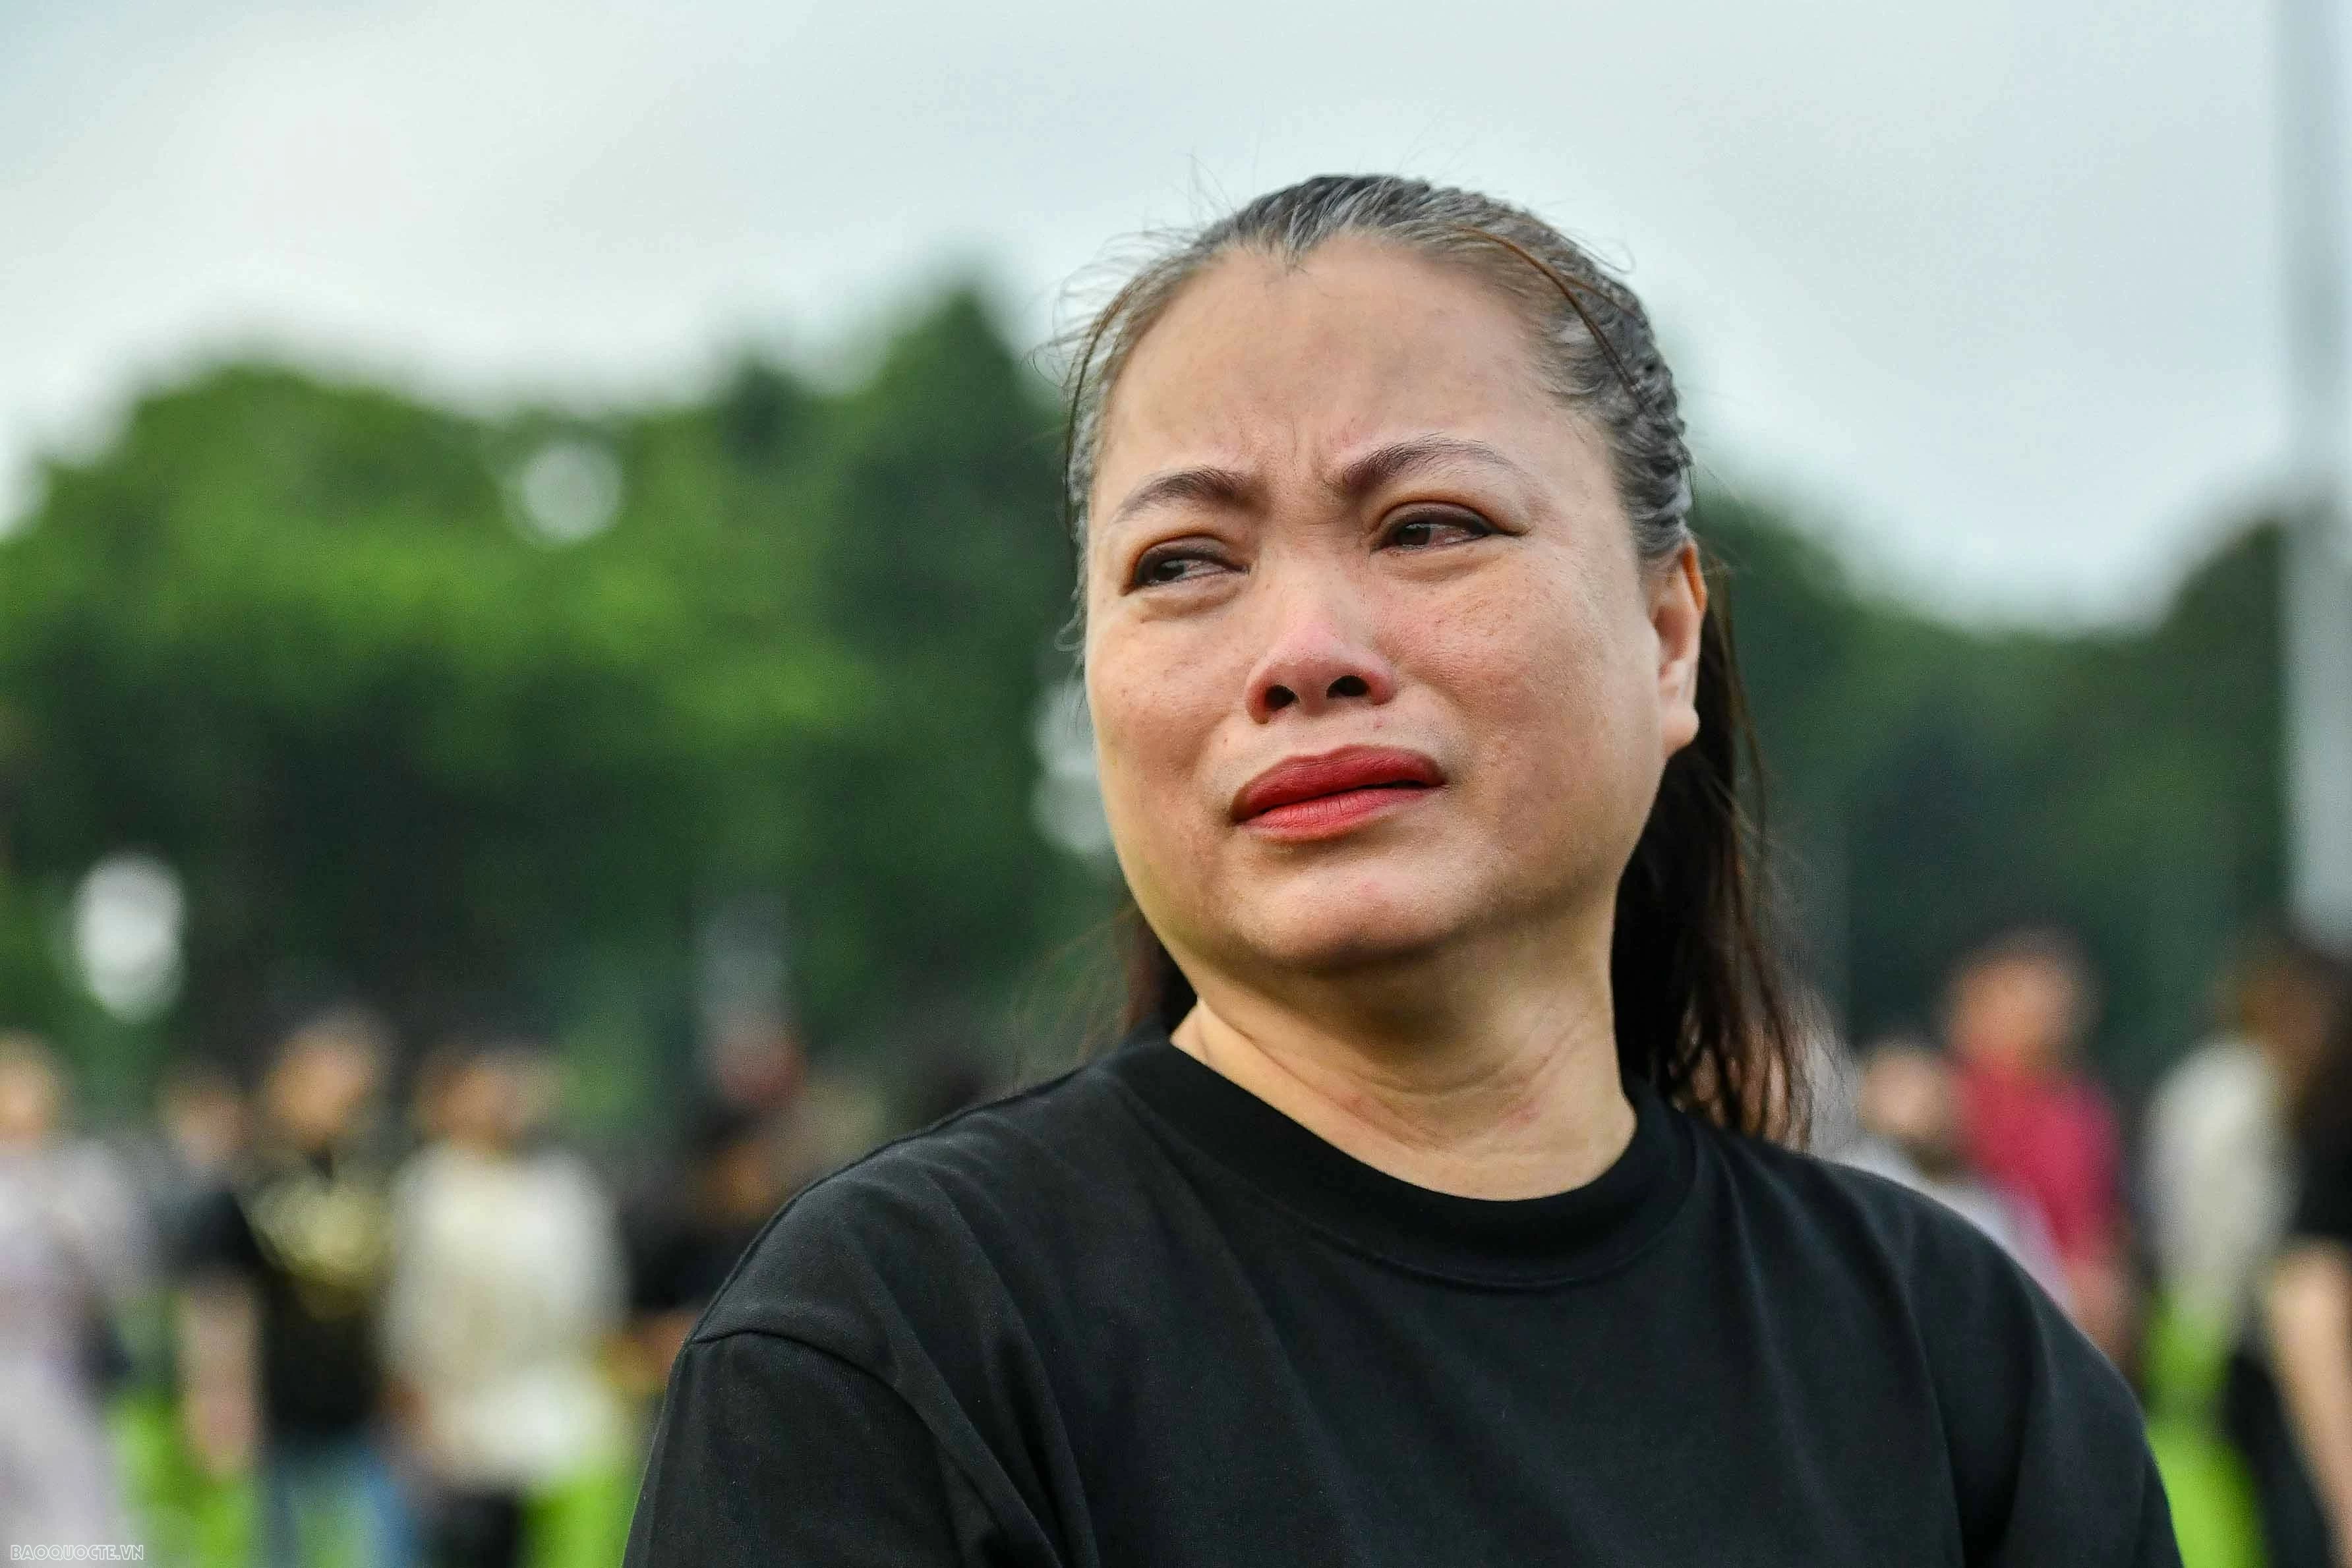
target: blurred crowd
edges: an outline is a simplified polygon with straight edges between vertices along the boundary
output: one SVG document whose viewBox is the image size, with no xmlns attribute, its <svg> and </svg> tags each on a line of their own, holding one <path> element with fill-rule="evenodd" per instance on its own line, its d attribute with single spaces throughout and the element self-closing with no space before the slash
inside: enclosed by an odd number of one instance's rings
<svg viewBox="0 0 2352 1568">
<path fill-rule="evenodd" d="M 2078 942 L 2063 930 L 2010 931 L 1960 958 L 1948 975 L 1935 1033 L 1880 1039 L 1851 1056 L 1852 1113 L 1834 1155 L 1928 1193 L 1973 1221 L 2015 1257 L 2140 1391 L 2189 1568 L 2341 1568 L 2352 1553 L 2352 986 L 2342 956 L 2284 931 L 2252 938 L 2216 986 L 2216 1031 L 2181 1058 L 2132 1119 L 2092 1070 L 2083 1047 L 2097 1019 L 2098 977 Z"/>
<path fill-rule="evenodd" d="M 412 1060 L 374 1014 L 344 1007 L 304 1019 L 278 1043 L 250 1087 L 215 1067 L 184 1066 L 161 1086 L 152 1128 L 105 1141 L 73 1134 L 68 1075 L 47 1042 L 0 1034 L 0 1534 L 15 1544 L 142 1543 L 151 1562 L 366 1568 L 415 1564 L 587 1568 L 618 1562 L 646 1440 L 672 1356 L 755 1232 L 796 1187 L 903 1122 L 874 1088 L 808 1071 L 788 1030 L 737 1030 L 709 1053 L 696 1093 L 657 1156 L 586 1148 L 563 1136 L 560 1065 L 540 1042 L 494 1034 L 445 1042 Z M 939 1064 L 904 1112 L 928 1119 L 992 1087 L 970 1068 Z"/>
<path fill-rule="evenodd" d="M 347 1007 L 307 1018 L 276 1044 L 254 1082 L 189 1064 L 162 1083 L 151 1127 L 103 1141 L 74 1134 L 68 1071 L 41 1040 L 0 1034 L 0 1530 L 12 1542 L 144 1542 L 152 1561 L 211 1564 L 582 1568 L 618 1561 L 644 1442 L 675 1352 L 760 1226 L 797 1186 L 898 1127 L 922 1124 L 994 1087 L 971 1062 L 935 1061 L 896 1116 L 878 1092 L 810 1071 L 789 1031 L 774 1025 L 724 1031 L 703 1058 L 698 1088 L 656 1157 L 625 1157 L 564 1136 L 560 1065 L 541 1043 L 491 1032 L 409 1054 L 373 1013 Z M 2021 929 L 1961 955 L 1920 1029 L 1848 1051 L 1818 1122 L 1822 1152 L 1913 1186 L 1955 1209 L 2013 1255 L 2143 1394 L 2190 1568 L 2341 1564 L 2352 1531 L 2352 986 L 2342 956 L 2286 934 L 2254 939 L 2217 985 L 2216 1026 L 2130 1117 L 2089 1065 L 2099 980 L 2081 945 L 2061 929 Z"/>
</svg>

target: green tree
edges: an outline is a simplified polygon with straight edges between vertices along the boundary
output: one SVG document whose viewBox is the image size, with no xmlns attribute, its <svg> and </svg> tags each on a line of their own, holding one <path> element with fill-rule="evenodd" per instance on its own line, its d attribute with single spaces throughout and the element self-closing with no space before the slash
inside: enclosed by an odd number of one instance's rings
<svg viewBox="0 0 2352 1568">
<path fill-rule="evenodd" d="M 2062 922 L 2083 934 L 2105 977 L 2107 1006 L 2096 1050 L 2126 1088 L 2141 1088 L 2208 1023 L 2214 975 L 2235 935 L 2275 912 L 2283 893 L 2279 774 L 2277 528 L 2253 523 L 2189 574 L 2158 621 L 2147 627 L 2073 634 L 1963 629 L 1855 592 L 1825 556 L 1795 542 L 1769 513 L 1715 508 L 1700 527 L 1724 535 L 1745 668 L 1782 803 L 1780 847 L 1806 946 L 1858 1032 L 1932 1025 L 1945 968 L 1959 952 L 2010 922 Z"/>
<path fill-rule="evenodd" d="M 615 965 L 634 974 L 654 1026 L 683 1025 L 694 922 L 711 901 L 751 890 L 782 894 L 794 915 L 799 977 L 817 1034 L 883 1033 L 909 1009 L 982 1010 L 987 991 L 1088 894 L 1087 879 L 1046 851 L 1029 820 L 1029 718 L 1060 612 L 1066 569 L 1051 506 L 1050 408 L 967 294 L 909 329 L 866 387 L 824 398 L 771 367 L 748 366 L 707 402 L 593 421 L 538 413 L 490 423 L 274 368 L 232 366 L 142 400 L 115 444 L 89 464 L 56 467 L 32 526 L 0 547 L 0 818 L 15 893 L 0 911 L 48 910 L 43 937 L 0 921 L 11 1011 L 69 1030 L 90 1024 L 55 983 L 55 912 L 73 880 L 108 852 L 142 847 L 178 869 L 191 898 L 186 987 L 163 1031 L 237 1056 L 293 1004 L 348 988 L 390 1007 L 420 1035 L 468 1015 L 560 1017 Z M 618 476 L 617 511 L 600 533 L 556 546 L 524 527 L 531 462 L 560 444 Z"/>
</svg>

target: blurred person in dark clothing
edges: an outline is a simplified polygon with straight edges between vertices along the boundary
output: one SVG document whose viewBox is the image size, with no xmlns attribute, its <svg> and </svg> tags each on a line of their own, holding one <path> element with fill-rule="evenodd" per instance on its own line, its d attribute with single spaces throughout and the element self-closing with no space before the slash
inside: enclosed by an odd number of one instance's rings
<svg viewBox="0 0 2352 1568">
<path fill-rule="evenodd" d="M 2293 1124 L 2301 1119 L 2325 1054 L 2340 979 L 2335 960 L 2314 945 L 2285 935 L 2259 939 L 2232 967 L 2223 1033 L 2198 1047 L 2168 1075 L 2149 1106 L 2146 1153 L 2152 1245 L 2161 1280 L 2176 1308 L 2190 1313 L 2214 1335 L 2236 1343 L 2256 1320 L 2265 1274 L 2288 1217 L 2294 1191 Z"/>
<path fill-rule="evenodd" d="M 1970 1166 L 1961 1143 L 1956 1088 L 1949 1061 L 1925 1041 L 1898 1037 L 1875 1043 L 1862 1053 L 1854 1111 L 1862 1136 L 1837 1155 L 1844 1162 L 1894 1179 L 1955 1209 L 1991 1237 L 2063 1306 L 2067 1299 L 2065 1280 L 2037 1210 L 1980 1176 Z"/>
<path fill-rule="evenodd" d="M 2186 1057 L 2167 1077 L 2150 1105 L 2145 1153 L 2150 1239 L 2181 1392 L 2193 1396 L 2201 1418 L 2214 1423 L 2248 1466 L 2273 1568 L 2329 1563 L 2326 1532 L 2275 1383 L 2263 1320 L 2263 1296 L 2295 1200 L 2297 1137 L 2311 1123 L 2344 978 L 2335 958 L 2309 941 L 2282 932 L 2258 938 L 2231 965 L 2223 1002 L 2223 1030 Z"/>
<path fill-rule="evenodd" d="M 244 1095 L 229 1074 L 214 1063 L 196 1061 L 175 1064 L 165 1072 L 156 1096 L 156 1135 L 147 1146 L 140 1175 L 168 1258 L 184 1259 L 195 1228 L 212 1215 L 223 1191 L 230 1186 L 247 1147 L 248 1113 Z"/>
<path fill-rule="evenodd" d="M 641 1387 L 656 1391 L 698 1318 L 770 1217 L 789 1195 L 792 1183 L 782 1130 L 777 1116 L 718 1096 L 709 1096 L 688 1113 L 677 1175 L 636 1207 L 628 1229 L 629 1305 L 633 1322 L 631 1334 Z"/>
<path fill-rule="evenodd" d="M 64 1135 L 67 1092 L 64 1076 L 47 1043 L 26 1034 L 0 1034 L 0 1537 L 12 1543 L 108 1542 L 126 1539 L 90 1346 L 110 1314 L 122 1303 L 142 1270 L 148 1252 L 132 1186 L 105 1151 Z"/>
<path fill-rule="evenodd" d="M 500 1040 L 441 1054 L 439 1071 L 420 1086 L 433 1100 L 427 1120 L 438 1135 L 403 1167 L 394 1192 L 394 1269 L 386 1315 L 387 1356 L 434 1489 L 427 1534 L 430 1560 L 445 1568 L 508 1568 L 522 1560 L 530 1504 L 616 1461 L 624 1447 L 623 1411 L 599 1362 L 622 1321 L 624 1272 L 616 1219 L 601 1185 L 580 1159 L 542 1138 L 557 1098 L 555 1067 L 539 1049 Z"/>
<path fill-rule="evenodd" d="M 2299 1471 L 2281 1445 L 2263 1447 L 2277 1428 L 2266 1425 L 2267 1406 L 2239 1413 L 2263 1490 L 2266 1531 L 2273 1536 L 2272 1568 L 2303 1568 L 2305 1563 L 2352 1566 L 2352 996 L 2340 961 L 2328 986 L 2326 1042 L 2300 1100 L 2288 1102 L 2295 1166 L 2294 1194 L 2263 1300 L 2270 1366 Z"/>
<path fill-rule="evenodd" d="M 214 1472 L 230 1472 L 258 1455 L 263 1552 L 271 1565 L 306 1564 L 330 1552 L 377 1568 L 404 1568 L 414 1557 L 410 1513 L 389 1455 L 378 1333 L 391 1249 L 390 1169 L 379 1143 L 378 1101 L 389 1055 L 388 1034 L 372 1014 L 346 1008 L 309 1021 L 283 1042 L 260 1088 L 256 1145 L 243 1170 L 198 1223 L 192 1237 L 182 1315 L 183 1411 L 192 1448 Z"/>
<path fill-rule="evenodd" d="M 625 1366 L 629 1385 L 641 1395 L 657 1396 L 679 1346 L 752 1239 L 786 1197 L 814 1173 L 862 1152 L 865 1145 L 838 1149 L 839 1131 L 856 1118 L 840 1098 L 840 1084 L 829 1075 L 811 1071 L 799 1035 L 773 1010 L 751 1009 L 729 1013 L 703 1043 L 700 1083 L 684 1118 L 675 1155 L 662 1178 L 630 1203 L 625 1223 L 630 1322 Z"/>
<path fill-rule="evenodd" d="M 2071 936 L 2054 929 L 2020 929 L 2001 936 L 1961 959 L 1947 986 L 1945 1029 L 1957 1068 L 1964 1146 L 1977 1170 L 2033 1207 L 2059 1259 L 2071 1312 L 2084 1331 L 2118 1366 L 2128 1364 L 2135 1314 L 2122 1193 L 2122 1150 L 2117 1118 L 2106 1093 L 2082 1070 L 2080 1050 L 2095 1013 L 2095 989 L 2086 956 Z"/>
</svg>

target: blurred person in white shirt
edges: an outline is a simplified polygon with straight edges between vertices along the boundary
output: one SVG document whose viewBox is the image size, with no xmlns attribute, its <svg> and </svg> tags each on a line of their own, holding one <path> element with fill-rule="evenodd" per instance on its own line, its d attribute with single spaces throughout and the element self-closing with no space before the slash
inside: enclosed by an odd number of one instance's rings
<svg viewBox="0 0 2352 1568">
<path fill-rule="evenodd" d="M 395 1188 L 394 1267 L 386 1322 L 387 1355 L 411 1418 L 412 1434 L 435 1496 L 429 1528 L 432 1560 L 444 1564 L 504 1568 L 521 1560 L 530 1502 L 615 1460 L 627 1439 L 625 1409 L 599 1363 L 624 1318 L 624 1264 L 615 1214 L 601 1185 L 580 1158 L 540 1142 L 556 1096 L 553 1065 L 530 1046 L 505 1041 L 460 1052 L 436 1078 L 427 1122 L 438 1136 L 409 1161 Z"/>
</svg>

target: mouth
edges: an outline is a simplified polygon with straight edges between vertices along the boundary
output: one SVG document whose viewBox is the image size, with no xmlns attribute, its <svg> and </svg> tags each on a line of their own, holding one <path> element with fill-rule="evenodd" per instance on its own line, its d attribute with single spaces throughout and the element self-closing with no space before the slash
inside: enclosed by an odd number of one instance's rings
<svg viewBox="0 0 2352 1568">
<path fill-rule="evenodd" d="M 1349 747 L 1319 755 L 1288 759 L 1258 775 L 1235 796 L 1231 810 L 1234 821 L 1285 840 L 1326 838 L 1412 804 L 1444 785 L 1444 775 L 1433 759 L 1422 754 L 1403 749 Z"/>
</svg>

